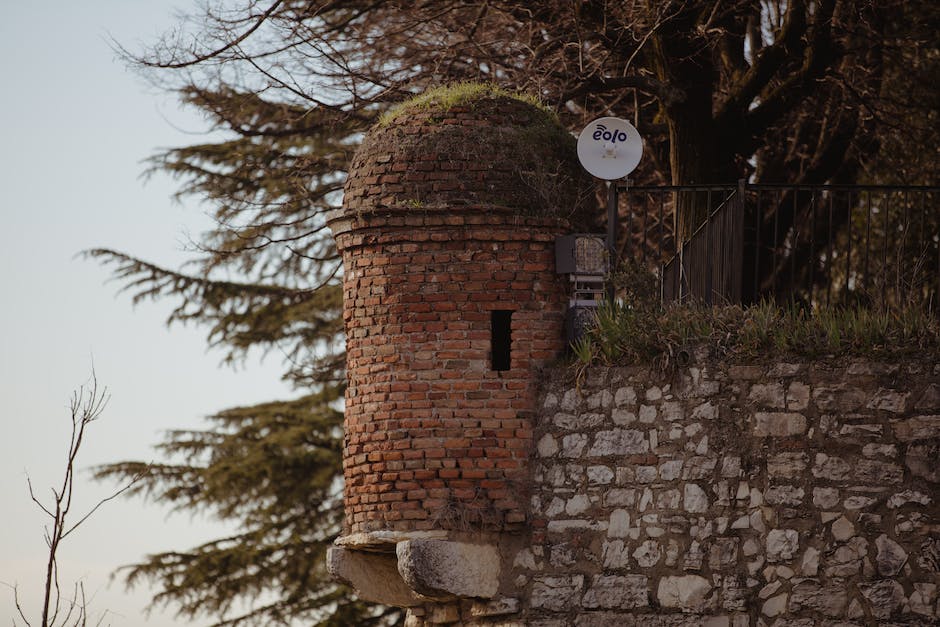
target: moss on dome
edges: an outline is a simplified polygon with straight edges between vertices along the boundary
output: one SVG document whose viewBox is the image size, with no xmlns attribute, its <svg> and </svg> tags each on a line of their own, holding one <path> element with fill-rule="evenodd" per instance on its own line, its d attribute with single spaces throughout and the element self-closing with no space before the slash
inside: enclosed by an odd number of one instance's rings
<svg viewBox="0 0 940 627">
<path fill-rule="evenodd" d="M 459 82 L 434 88 L 413 97 L 394 106 L 380 117 L 378 125 L 385 126 L 400 116 L 418 111 L 432 111 L 443 114 L 455 107 L 469 105 L 476 101 L 501 98 L 519 100 L 541 110 L 553 123 L 558 124 L 557 117 L 553 111 L 542 103 L 536 96 L 522 92 L 514 92 L 500 87 L 492 83 Z"/>
</svg>

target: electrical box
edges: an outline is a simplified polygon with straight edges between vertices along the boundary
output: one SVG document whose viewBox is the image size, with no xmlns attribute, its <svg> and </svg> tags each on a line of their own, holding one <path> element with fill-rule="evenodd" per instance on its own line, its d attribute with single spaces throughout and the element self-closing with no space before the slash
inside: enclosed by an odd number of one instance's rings
<svg viewBox="0 0 940 627">
<path fill-rule="evenodd" d="M 556 271 L 560 274 L 580 274 L 605 276 L 608 271 L 608 255 L 604 236 L 589 234 L 575 234 L 558 237 L 555 241 Z"/>
<path fill-rule="evenodd" d="M 594 322 L 596 309 L 605 296 L 605 283 L 609 267 L 606 243 L 604 236 L 589 234 L 576 234 L 558 237 L 555 242 L 556 264 L 556 272 L 569 275 L 572 287 L 566 318 L 567 340 L 571 343 L 579 339 Z"/>
</svg>

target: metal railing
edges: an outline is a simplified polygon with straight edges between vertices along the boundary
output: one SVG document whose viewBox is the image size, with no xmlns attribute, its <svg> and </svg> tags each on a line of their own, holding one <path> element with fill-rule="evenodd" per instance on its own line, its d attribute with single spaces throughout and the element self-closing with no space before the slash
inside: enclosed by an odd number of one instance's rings
<svg viewBox="0 0 940 627">
<path fill-rule="evenodd" d="M 617 204 L 624 226 L 617 247 L 621 259 L 629 258 L 655 269 L 664 301 L 698 300 L 708 304 L 754 302 L 771 296 L 779 301 L 795 301 L 810 306 L 855 303 L 886 306 L 918 301 L 937 309 L 940 304 L 940 186 L 780 185 L 750 184 L 741 181 L 736 185 L 696 186 L 641 186 L 617 185 Z"/>
</svg>

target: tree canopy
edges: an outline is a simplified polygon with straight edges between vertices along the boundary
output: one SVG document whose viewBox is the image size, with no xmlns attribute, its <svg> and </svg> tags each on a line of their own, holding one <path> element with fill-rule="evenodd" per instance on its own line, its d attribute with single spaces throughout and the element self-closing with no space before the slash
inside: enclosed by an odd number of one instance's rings
<svg viewBox="0 0 940 627">
<path fill-rule="evenodd" d="M 299 400 L 220 412 L 206 431 L 169 433 L 160 449 L 177 460 L 157 467 L 139 487 L 153 497 L 181 508 L 205 508 L 242 523 L 241 534 L 177 553 L 153 555 L 130 570 L 130 581 L 148 576 L 162 588 L 156 600 L 177 604 L 187 616 L 208 615 L 220 624 L 273 624 L 297 617 L 335 624 L 396 619 L 352 600 L 348 592 L 328 582 L 322 568 L 322 551 L 338 530 L 341 416 L 334 408 L 343 380 L 341 265 L 323 216 L 340 203 L 347 165 L 364 132 L 386 109 L 432 86 L 458 81 L 484 81 L 537 96 L 573 131 L 600 114 L 632 119 L 646 141 L 646 157 L 633 177 L 639 183 L 725 183 L 740 179 L 789 183 L 858 182 L 935 183 L 938 162 L 940 97 L 932 83 L 940 65 L 940 7 L 929 1 L 873 0 L 610 1 L 436 0 L 373 2 L 357 0 L 235 0 L 204 4 L 146 52 L 123 51 L 127 59 L 154 82 L 205 114 L 208 129 L 225 131 L 225 139 L 167 150 L 151 158 L 150 166 L 179 178 L 181 194 L 201 198 L 212 208 L 217 226 L 202 235 L 189 268 L 167 269 L 110 249 L 89 252 L 111 266 L 136 299 L 169 299 L 178 303 L 170 320 L 207 325 L 210 340 L 234 360 L 253 347 L 282 350 L 288 357 L 286 375 L 304 394 Z M 102 469 L 101 476 L 132 476 L 140 466 L 130 461 Z M 801 216 L 793 210 L 778 227 L 781 240 Z M 241 612 L 245 599 L 258 604 Z"/>
</svg>

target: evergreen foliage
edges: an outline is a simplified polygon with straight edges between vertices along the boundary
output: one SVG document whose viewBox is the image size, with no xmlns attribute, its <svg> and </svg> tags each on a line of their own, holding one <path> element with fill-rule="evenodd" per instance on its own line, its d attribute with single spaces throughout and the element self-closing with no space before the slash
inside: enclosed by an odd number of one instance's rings
<svg viewBox="0 0 940 627">
<path fill-rule="evenodd" d="M 279 349 L 288 356 L 286 377 L 305 392 L 299 400 L 219 412 L 205 430 L 169 433 L 159 450 L 179 460 L 158 465 L 139 488 L 152 498 L 182 509 L 204 509 L 241 524 L 239 533 L 189 550 L 152 556 L 128 570 L 131 583 L 146 577 L 161 586 L 156 601 L 176 605 L 185 616 L 207 616 L 218 624 L 283 624 L 294 619 L 340 625 L 395 620 L 398 615 L 357 603 L 346 590 L 327 581 L 322 554 L 339 529 L 340 415 L 335 406 L 343 371 L 340 263 L 324 214 L 339 204 L 347 165 L 364 132 L 390 107 L 443 82 L 480 81 L 535 95 L 572 131 L 598 115 L 616 115 L 635 120 L 646 143 L 645 159 L 633 176 L 637 183 L 719 183 L 747 177 L 757 182 L 815 183 L 883 180 L 889 171 L 907 183 L 934 183 L 938 161 L 936 90 L 922 78 L 936 74 L 940 12 L 935 2 L 891 0 L 788 2 L 773 0 L 727 3 L 698 0 L 655 2 L 468 0 L 364 3 L 351 0 L 245 0 L 207 4 L 144 54 L 124 54 L 159 86 L 177 92 L 183 102 L 206 114 L 208 127 L 226 133 L 224 140 L 171 149 L 152 157 L 150 169 L 169 172 L 180 180 L 180 194 L 198 197 L 209 204 L 217 225 L 199 238 L 192 265 L 181 270 L 164 269 L 121 252 L 97 249 L 88 254 L 111 266 L 135 299 L 170 299 L 178 303 L 169 321 L 207 325 L 210 344 L 225 348 L 227 360 L 237 359 L 253 346 Z M 762 220 L 776 228 L 761 241 L 784 240 L 804 208 L 796 207 L 773 222 L 773 207 Z M 101 477 L 132 477 L 141 465 L 125 461 L 100 470 Z"/>
<path fill-rule="evenodd" d="M 122 462 L 98 469 L 97 478 L 144 476 L 131 489 L 182 511 L 210 511 L 225 519 L 241 521 L 237 534 L 207 542 L 190 550 L 159 553 L 127 569 L 126 579 L 130 586 L 143 579 L 152 579 L 161 587 L 154 603 L 175 604 L 186 618 L 217 617 L 215 625 L 286 624 L 299 619 L 316 625 L 387 624 L 398 616 L 396 611 L 371 608 L 350 598 L 344 588 L 332 582 L 326 572 L 325 551 L 342 526 L 342 486 L 337 477 L 342 453 L 341 412 L 335 407 L 342 394 L 342 386 L 326 385 L 319 391 L 294 400 L 226 410 L 210 417 L 207 430 L 172 431 L 158 448 L 164 461 L 158 463 Z"/>
</svg>

